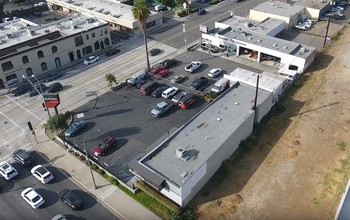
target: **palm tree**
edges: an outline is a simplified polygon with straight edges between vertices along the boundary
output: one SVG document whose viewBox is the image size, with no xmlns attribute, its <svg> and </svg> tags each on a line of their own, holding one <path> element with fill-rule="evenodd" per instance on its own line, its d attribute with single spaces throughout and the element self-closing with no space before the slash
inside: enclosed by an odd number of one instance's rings
<svg viewBox="0 0 350 220">
<path fill-rule="evenodd" d="M 108 86 L 112 86 L 114 82 L 116 85 L 118 84 L 116 78 L 113 74 L 109 73 L 105 75 L 105 78 L 108 83 Z"/>
<path fill-rule="evenodd" d="M 138 22 L 141 29 L 143 33 L 145 47 L 146 51 L 147 63 L 147 67 L 150 68 L 149 57 L 148 52 L 147 41 L 147 37 L 146 22 L 151 13 L 148 9 L 147 6 L 146 0 L 136 0 L 134 1 L 134 5 L 132 8 L 132 12 L 133 16 Z"/>
</svg>

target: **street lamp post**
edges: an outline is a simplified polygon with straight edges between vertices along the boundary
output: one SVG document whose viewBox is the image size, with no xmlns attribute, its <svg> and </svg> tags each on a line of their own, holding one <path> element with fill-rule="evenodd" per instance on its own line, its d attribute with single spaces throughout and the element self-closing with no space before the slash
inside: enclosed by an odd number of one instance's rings
<svg viewBox="0 0 350 220">
<path fill-rule="evenodd" d="M 85 137 L 84 135 L 83 144 L 84 149 L 88 164 L 90 171 L 91 176 L 93 183 L 93 184 L 94 189 L 98 189 L 97 188 L 94 177 L 93 172 L 92 170 L 90 161 L 87 150 L 86 151 L 85 141 Z"/>
<path fill-rule="evenodd" d="M 40 95 L 42 99 L 42 104 L 45 109 L 48 113 L 49 118 L 50 116 L 50 114 L 48 109 L 45 103 L 44 97 L 43 94 L 42 86 L 41 86 L 40 82 L 34 74 L 30 76 L 32 77 L 34 78 L 34 80 L 35 78 L 39 86 L 40 91 L 37 90 L 37 89 L 30 80 L 27 80 L 31 85 Z M 21 76 L 25 79 L 27 78 L 23 75 Z"/>
</svg>

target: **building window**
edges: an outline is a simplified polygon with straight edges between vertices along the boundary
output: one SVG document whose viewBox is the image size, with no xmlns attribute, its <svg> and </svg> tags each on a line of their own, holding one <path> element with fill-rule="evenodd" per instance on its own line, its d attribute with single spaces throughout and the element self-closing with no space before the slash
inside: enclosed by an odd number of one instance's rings
<svg viewBox="0 0 350 220">
<path fill-rule="evenodd" d="M 29 59 L 28 56 L 23 56 L 22 58 L 23 64 L 29 63 Z"/>
<path fill-rule="evenodd" d="M 109 46 L 110 44 L 109 38 L 105 38 L 104 42 L 106 46 Z"/>
<path fill-rule="evenodd" d="M 89 40 L 89 35 L 87 33 L 86 38 L 86 40 Z"/>
<path fill-rule="evenodd" d="M 14 84 L 18 82 L 18 79 L 16 74 L 12 74 L 8 76 L 6 76 L 6 78 L 7 84 L 10 85 Z"/>
<path fill-rule="evenodd" d="M 51 50 L 52 48 L 52 52 L 53 54 L 57 52 L 58 50 L 57 46 L 52 46 Z"/>
<path fill-rule="evenodd" d="M 93 49 L 92 51 L 92 46 L 88 46 L 84 48 L 83 49 L 83 55 L 85 51 L 85 54 L 89 54 L 92 53 Z"/>
<path fill-rule="evenodd" d="M 94 37 L 95 39 L 95 33 L 94 32 L 91 34 L 93 39 Z"/>
<path fill-rule="evenodd" d="M 32 76 L 33 74 L 32 68 L 27 68 L 26 71 L 27 76 Z"/>
<path fill-rule="evenodd" d="M 100 36 L 103 36 L 103 30 L 101 30 Z"/>
<path fill-rule="evenodd" d="M 56 57 L 55 60 L 56 67 L 62 66 L 61 65 L 60 58 L 58 57 Z"/>
<path fill-rule="evenodd" d="M 37 52 L 38 57 L 39 59 L 44 57 L 44 55 L 43 50 L 42 52 L 41 50 Z"/>
<path fill-rule="evenodd" d="M 107 27 L 104 31 L 105 34 L 109 34 L 108 33 Z"/>
<path fill-rule="evenodd" d="M 48 70 L 47 69 L 47 65 L 44 61 L 42 64 L 41 62 L 41 67 L 42 71 Z"/>
<path fill-rule="evenodd" d="M 80 46 L 84 44 L 83 39 L 83 37 L 82 36 L 79 36 L 75 37 L 75 46 Z"/>
<path fill-rule="evenodd" d="M 100 45 L 99 42 L 95 42 L 94 46 L 95 50 L 99 50 L 100 49 Z"/>
<path fill-rule="evenodd" d="M 13 65 L 11 61 L 7 61 L 7 62 L 1 64 L 2 68 L 3 71 L 7 71 L 8 70 L 13 69 Z"/>
</svg>

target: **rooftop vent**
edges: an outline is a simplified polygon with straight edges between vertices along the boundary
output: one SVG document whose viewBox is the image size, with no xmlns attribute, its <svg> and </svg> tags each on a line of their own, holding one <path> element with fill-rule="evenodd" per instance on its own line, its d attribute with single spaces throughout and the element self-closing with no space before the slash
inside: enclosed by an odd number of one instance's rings
<svg viewBox="0 0 350 220">
<path fill-rule="evenodd" d="M 257 42 L 261 42 L 263 40 L 258 39 Z"/>
<path fill-rule="evenodd" d="M 47 29 L 43 31 L 46 33 L 50 33 L 50 30 Z"/>
<path fill-rule="evenodd" d="M 186 150 L 180 147 L 180 149 L 179 147 L 176 151 L 176 156 L 179 158 L 183 158 L 184 154 L 185 156 Z"/>
<path fill-rule="evenodd" d="M 187 171 L 183 171 L 180 176 L 183 178 L 187 176 L 188 174 L 188 172 Z"/>
<path fill-rule="evenodd" d="M 35 31 L 27 29 L 27 33 L 31 36 L 35 35 Z"/>
<path fill-rule="evenodd" d="M 285 51 L 287 49 L 289 48 L 286 46 L 284 46 Z"/>
<path fill-rule="evenodd" d="M 87 21 L 88 23 L 92 23 L 96 21 L 95 20 L 94 18 L 88 18 Z"/>
<path fill-rule="evenodd" d="M 254 38 L 250 37 L 249 36 L 248 40 L 252 40 Z"/>
<path fill-rule="evenodd" d="M 242 36 L 246 36 L 248 34 L 244 31 L 242 31 L 241 34 Z"/>
<path fill-rule="evenodd" d="M 277 44 L 273 44 L 273 47 L 277 47 L 279 45 Z"/>
</svg>

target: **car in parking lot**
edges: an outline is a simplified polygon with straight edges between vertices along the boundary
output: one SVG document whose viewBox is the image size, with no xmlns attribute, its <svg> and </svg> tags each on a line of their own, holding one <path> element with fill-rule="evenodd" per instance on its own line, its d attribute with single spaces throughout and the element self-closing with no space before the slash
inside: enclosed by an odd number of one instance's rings
<svg viewBox="0 0 350 220">
<path fill-rule="evenodd" d="M 151 96 L 156 97 L 160 97 L 162 94 L 162 92 L 169 88 L 167 85 L 161 85 L 161 86 L 157 88 L 152 92 Z"/>
<path fill-rule="evenodd" d="M 180 99 L 186 95 L 188 93 L 184 92 L 181 92 L 177 94 L 171 99 L 173 100 L 170 100 L 176 104 L 180 101 Z"/>
<path fill-rule="evenodd" d="M 169 88 L 167 90 L 163 91 L 162 96 L 162 97 L 167 99 L 172 97 L 180 90 L 176 87 L 173 87 Z"/>
<path fill-rule="evenodd" d="M 33 158 L 28 152 L 22 149 L 17 149 L 19 150 L 14 151 L 12 155 L 12 157 L 13 157 L 15 161 L 19 162 L 22 166 L 28 166 L 33 163 L 34 159 Z"/>
<path fill-rule="evenodd" d="M 89 65 L 94 63 L 98 61 L 99 60 L 99 56 L 95 55 L 93 55 L 89 56 L 85 61 L 84 59 L 84 63 L 83 61 L 84 65 Z"/>
<path fill-rule="evenodd" d="M 36 178 L 43 184 L 45 184 L 49 182 L 54 178 L 53 174 L 44 167 L 42 165 L 38 165 L 34 167 L 31 170 L 32 175 Z"/>
<path fill-rule="evenodd" d="M 164 102 L 157 103 L 156 107 L 153 110 L 152 108 L 151 114 L 152 116 L 157 118 L 162 116 L 164 114 L 171 109 L 172 109 L 175 104 L 170 102 L 168 102 L 162 101 Z"/>
<path fill-rule="evenodd" d="M 29 90 L 27 94 L 27 96 L 32 97 L 38 95 L 40 92 L 40 94 L 46 91 L 47 87 L 43 84 L 39 84 L 41 85 L 35 85 L 35 87 Z"/>
<path fill-rule="evenodd" d="M 7 162 L 1 162 L 0 165 L 0 173 L 6 180 L 10 180 L 17 176 L 18 174 L 17 170 L 11 165 Z"/>
<path fill-rule="evenodd" d="M 28 92 L 28 91 L 31 87 L 31 85 L 29 84 L 26 84 L 22 85 L 18 87 L 10 93 L 14 96 L 19 96 Z"/>
<path fill-rule="evenodd" d="M 81 131 L 86 128 L 86 122 L 82 120 L 83 121 L 77 121 L 72 123 L 67 129 L 64 134 L 66 138 L 67 137 L 72 137 L 79 133 Z"/>
<path fill-rule="evenodd" d="M 65 215 L 59 214 L 55 215 L 51 220 L 68 220 L 68 219 Z"/>
<path fill-rule="evenodd" d="M 148 72 L 155 75 L 159 73 L 161 71 L 167 68 L 165 68 L 165 67 L 159 64 L 157 64 L 153 66 L 152 67 Z"/>
<path fill-rule="evenodd" d="M 140 90 L 141 94 L 146 95 L 150 95 L 159 85 L 159 83 L 152 81 L 148 81 L 147 83 L 143 84 L 140 88 Z"/>
<path fill-rule="evenodd" d="M 154 56 L 159 54 L 160 52 L 161 54 L 161 50 L 157 48 L 154 48 L 150 50 L 149 53 L 150 56 Z"/>
<path fill-rule="evenodd" d="M 181 98 L 182 99 L 178 102 L 178 106 L 182 109 L 189 109 L 194 103 L 198 101 L 198 97 L 192 94 L 188 94 Z"/>
<path fill-rule="evenodd" d="M 54 73 L 50 73 L 45 79 L 46 82 L 49 82 L 59 78 L 63 75 L 61 72 L 52 72 Z"/>
<path fill-rule="evenodd" d="M 82 206 L 83 202 L 78 195 L 71 190 L 67 189 L 61 190 L 58 194 L 59 199 L 73 210 L 77 210 L 78 209 Z"/>
<path fill-rule="evenodd" d="M 115 48 L 111 49 L 110 50 L 106 52 L 106 56 L 109 57 L 115 55 L 120 52 L 120 50 Z"/>
<path fill-rule="evenodd" d="M 33 188 L 26 188 L 21 194 L 22 198 L 34 209 L 36 209 L 38 208 L 45 203 L 45 201 L 41 195 L 36 192 Z"/>
<path fill-rule="evenodd" d="M 169 70 L 167 69 L 163 69 L 159 71 L 155 76 L 157 79 L 158 77 L 158 79 L 163 77 L 163 78 L 167 76 L 168 76 L 169 72 Z"/>
<path fill-rule="evenodd" d="M 190 88 L 195 90 L 202 91 L 204 90 L 204 87 L 208 81 L 208 78 L 204 77 L 200 77 L 200 78 L 195 79 L 191 84 Z"/>
<path fill-rule="evenodd" d="M 202 63 L 199 61 L 192 61 L 190 64 L 185 67 L 185 71 L 191 72 L 191 73 L 195 71 L 200 67 Z"/>
<path fill-rule="evenodd" d="M 160 63 L 164 68 L 169 68 L 177 64 L 177 60 L 175 59 L 168 59 L 164 60 L 164 61 Z"/>
<path fill-rule="evenodd" d="M 57 82 L 55 83 L 54 83 L 49 86 L 48 87 L 48 93 L 55 93 L 63 89 L 63 87 L 61 83 Z"/>
<path fill-rule="evenodd" d="M 184 75 L 176 75 L 171 79 L 171 83 L 179 83 L 183 82 L 186 78 Z"/>
<path fill-rule="evenodd" d="M 222 71 L 220 68 L 213 68 L 215 69 L 211 69 L 208 74 L 208 76 L 214 78 L 221 75 Z"/>
<path fill-rule="evenodd" d="M 95 147 L 93 148 L 93 152 L 95 156 L 104 156 L 112 147 L 116 147 L 117 143 L 117 140 L 113 137 L 108 136 Z"/>
</svg>

